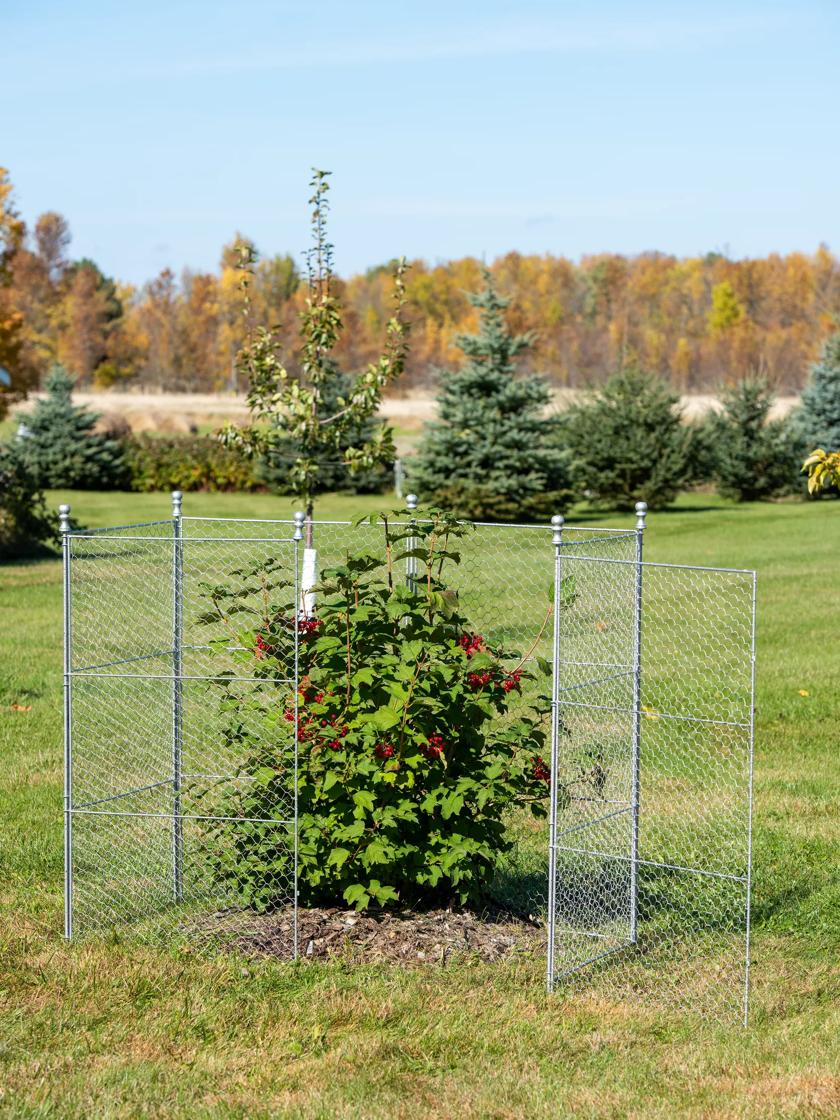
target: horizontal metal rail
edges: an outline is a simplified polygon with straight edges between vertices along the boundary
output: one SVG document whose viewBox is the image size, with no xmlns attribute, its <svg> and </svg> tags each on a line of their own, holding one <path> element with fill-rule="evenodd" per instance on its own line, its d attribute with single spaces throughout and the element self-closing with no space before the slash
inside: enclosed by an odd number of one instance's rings
<svg viewBox="0 0 840 1120">
<path fill-rule="evenodd" d="M 292 544 L 294 539 L 283 537 L 272 538 L 258 537 L 193 537 L 185 536 L 178 539 L 186 543 L 233 543 L 237 544 L 250 543 Z M 171 546 L 173 540 L 173 536 L 150 536 L 121 535 L 112 539 L 116 542 L 165 542 Z M 94 539 L 91 535 L 69 533 L 68 537 L 80 539 Z"/>
<path fill-rule="evenodd" d="M 285 819 L 221 816 L 178 813 L 178 819 L 185 820 L 222 821 L 246 824 L 251 823 L 264 823 L 285 826 L 294 825 L 294 819 Z M 70 809 L 70 813 L 80 815 L 101 816 L 125 818 L 142 818 L 161 819 L 171 823 L 173 817 L 172 812 L 162 813 L 156 813 L 145 811 L 122 811 L 87 809 Z"/>
<path fill-rule="evenodd" d="M 577 560 L 607 564 L 623 565 L 635 568 L 640 565 L 644 569 L 650 569 L 654 568 L 691 571 L 699 571 L 719 573 L 740 574 L 754 577 L 757 573 L 752 569 L 741 569 L 647 561 L 640 562 L 633 559 L 624 559 L 595 556 L 585 556 L 563 553 L 563 560 Z M 569 542 L 573 545 L 577 542 Z"/>
<path fill-rule="evenodd" d="M 173 649 L 168 649 L 124 659 L 92 665 L 87 665 L 71 669 L 70 673 L 74 675 L 93 675 L 96 671 L 120 665 L 136 663 L 157 658 L 172 657 Z M 184 645 L 181 652 L 208 652 L 214 648 L 208 645 Z M 245 652 L 250 648 L 239 645 L 232 645 L 216 652 Z M 293 650 L 293 638 L 291 638 L 288 652 L 291 657 Z M 117 677 L 121 674 L 104 674 L 110 676 Z M 146 676 L 149 674 L 132 674 L 138 676 Z"/>
<path fill-rule="evenodd" d="M 185 522 L 197 522 L 243 524 L 269 524 L 292 525 L 296 524 L 292 518 L 280 519 L 236 518 L 212 517 L 204 517 L 193 515 L 182 515 L 181 520 Z M 353 523 L 349 521 L 331 520 L 314 520 L 312 524 L 316 527 L 324 525 L 350 527 Z M 250 540 L 254 538 L 236 538 L 243 540 Z"/>
<path fill-rule="evenodd" d="M 79 671 L 70 671 L 70 676 L 97 679 L 163 680 L 224 681 L 233 682 L 237 681 L 279 685 L 291 685 L 295 683 L 293 678 L 271 678 L 247 677 L 230 674 L 217 676 L 205 675 L 175 674 L 106 673 Z"/>
<path fill-rule="evenodd" d="M 124 525 L 97 527 L 72 530 L 66 535 L 71 536 L 92 536 L 104 533 L 115 532 L 121 532 L 127 529 L 134 529 L 164 525 L 172 525 L 171 519 L 162 519 L 158 520 L 138 523 L 131 523 Z"/>
</svg>

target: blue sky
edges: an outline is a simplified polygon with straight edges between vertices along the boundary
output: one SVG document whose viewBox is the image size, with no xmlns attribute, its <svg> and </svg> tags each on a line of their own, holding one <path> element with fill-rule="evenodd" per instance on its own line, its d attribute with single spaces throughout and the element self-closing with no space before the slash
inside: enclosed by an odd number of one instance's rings
<svg viewBox="0 0 840 1120">
<path fill-rule="evenodd" d="M 823 240 L 840 252 L 840 1 L 663 3 L 463 0 L 231 3 L 4 0 L 0 3 L 0 91 L 5 109 L 0 141 L 0 164 L 9 167 L 25 219 L 56 208 L 71 221 L 74 256 L 93 256 L 108 273 L 139 284 L 165 267 L 215 268 L 221 245 L 239 229 L 255 239 L 262 252 L 301 251 L 307 243 L 307 181 L 312 164 L 334 171 L 332 233 L 340 272 L 357 271 L 401 253 L 434 261 L 470 254 L 491 258 L 509 250 L 563 254 L 657 249 L 686 255 L 716 249 L 740 256 L 813 249 Z"/>
</svg>

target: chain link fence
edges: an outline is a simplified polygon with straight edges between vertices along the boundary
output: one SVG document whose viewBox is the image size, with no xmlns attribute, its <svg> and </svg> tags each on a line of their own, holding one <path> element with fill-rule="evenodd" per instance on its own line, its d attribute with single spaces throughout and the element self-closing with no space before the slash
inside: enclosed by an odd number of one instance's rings
<svg viewBox="0 0 840 1120">
<path fill-rule="evenodd" d="M 555 634 L 555 805 L 552 817 L 548 970 L 548 986 L 594 985 L 600 993 L 622 999 L 644 996 L 658 1004 L 689 1007 L 724 1021 L 747 1013 L 749 988 L 749 917 L 752 789 L 755 573 L 644 562 L 640 527 L 634 559 L 619 558 L 598 542 L 569 541 L 565 532 L 556 533 L 557 585 L 568 598 L 568 609 L 558 612 Z"/>
<path fill-rule="evenodd" d="M 620 999 L 644 993 L 658 1002 L 701 1005 L 713 1013 L 745 1012 L 747 998 L 755 574 L 643 563 L 643 512 L 635 529 L 478 524 L 457 543 L 461 559 L 448 578 L 473 629 L 518 662 L 550 664 L 552 681 L 526 678 L 504 718 L 513 720 L 551 687 L 551 809 L 548 822 L 515 812 L 507 823 L 511 845 L 491 890 L 513 912 L 546 922 L 547 987 L 568 990 L 584 982 Z M 306 596 L 301 523 L 182 516 L 178 498 L 170 520 L 91 531 L 72 531 L 64 514 L 66 936 L 113 932 L 157 944 L 247 945 L 250 917 L 260 904 L 253 883 L 284 917 L 276 955 L 297 957 L 297 770 L 298 626 L 293 624 L 275 652 L 284 672 L 262 673 L 250 650 L 237 646 L 237 626 L 211 606 L 219 588 L 243 618 L 259 618 L 268 599 L 295 621 Z M 366 552 L 385 560 L 382 526 L 322 521 L 314 527 L 319 572 Z M 269 758 L 278 809 L 269 819 L 254 814 L 249 789 L 256 756 Z M 252 862 L 269 849 L 264 874 Z"/>
</svg>

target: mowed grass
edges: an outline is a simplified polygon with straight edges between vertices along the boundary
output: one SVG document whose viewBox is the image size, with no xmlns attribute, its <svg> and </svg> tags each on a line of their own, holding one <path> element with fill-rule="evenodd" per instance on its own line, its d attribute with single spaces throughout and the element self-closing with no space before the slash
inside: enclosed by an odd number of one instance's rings
<svg viewBox="0 0 840 1120">
<path fill-rule="evenodd" d="M 840 504 L 832 503 L 732 506 L 695 494 L 668 513 L 651 515 L 647 544 L 649 559 L 758 568 L 759 592 L 752 1021 L 747 1031 L 607 997 L 597 986 L 547 997 L 542 990 L 542 962 L 417 968 L 287 965 L 154 952 L 127 945 L 66 945 L 61 938 L 61 565 L 53 560 L 0 567 L 0 790 L 0 1115 L 19 1117 L 706 1117 L 831 1117 L 840 1113 L 840 1015 L 837 1008 L 840 892 L 838 888 L 838 745 Z M 167 516 L 167 495 L 53 494 L 50 503 L 69 499 L 80 522 L 98 526 Z M 184 512 L 236 516 L 286 516 L 292 505 L 270 496 L 186 495 Z M 381 507 L 381 499 L 325 498 L 320 516 L 351 516 Z M 588 513 L 593 524 L 624 525 L 629 517 Z"/>
</svg>

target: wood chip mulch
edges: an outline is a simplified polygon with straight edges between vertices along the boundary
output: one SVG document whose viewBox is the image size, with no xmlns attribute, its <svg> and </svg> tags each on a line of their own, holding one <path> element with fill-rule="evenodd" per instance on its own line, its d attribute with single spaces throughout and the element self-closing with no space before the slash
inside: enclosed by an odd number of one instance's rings
<svg viewBox="0 0 840 1120">
<path fill-rule="evenodd" d="M 298 916 L 298 934 L 301 959 L 308 960 L 348 959 L 356 963 L 394 962 L 399 963 L 445 965 L 454 958 L 471 958 L 489 962 L 496 962 L 530 956 L 544 950 L 545 932 L 543 923 L 501 911 L 476 912 L 467 910 L 360 912 L 336 908 L 300 909 Z M 293 913 L 289 910 L 250 918 L 239 924 L 229 947 L 249 955 L 290 958 Z"/>
</svg>

